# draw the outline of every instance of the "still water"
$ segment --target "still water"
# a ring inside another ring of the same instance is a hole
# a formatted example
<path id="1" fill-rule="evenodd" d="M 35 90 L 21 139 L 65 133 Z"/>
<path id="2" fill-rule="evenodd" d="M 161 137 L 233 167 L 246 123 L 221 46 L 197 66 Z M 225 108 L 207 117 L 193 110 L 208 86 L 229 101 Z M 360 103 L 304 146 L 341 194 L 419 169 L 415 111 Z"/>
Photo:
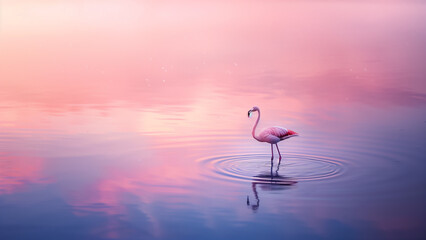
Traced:
<path id="1" fill-rule="evenodd" d="M 426 5 L 421 2 L 316 2 L 197 2 L 168 2 L 94 1 L 3 1 L 0 36 L 0 239 L 365 239 L 426 239 L 426 111 L 426 47 Z M 260 127 L 281 126 L 297 131 L 301 135 L 279 143 L 283 158 L 279 166 L 277 156 L 271 169 L 270 145 L 252 139 L 251 132 L 255 119 L 246 117 L 253 105 L 261 108 Z"/>

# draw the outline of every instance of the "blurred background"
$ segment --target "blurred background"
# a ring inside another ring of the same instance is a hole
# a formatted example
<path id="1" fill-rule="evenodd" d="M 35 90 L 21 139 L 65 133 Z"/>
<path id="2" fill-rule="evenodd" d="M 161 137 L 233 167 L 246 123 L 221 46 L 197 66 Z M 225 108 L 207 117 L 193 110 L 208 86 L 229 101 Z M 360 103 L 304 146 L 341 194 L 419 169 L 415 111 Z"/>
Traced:
<path id="1" fill-rule="evenodd" d="M 424 239 L 426 208 L 424 146 L 426 142 L 426 67 L 426 4 L 422 1 L 190 1 L 46 0 L 42 1 L 2 0 L 0 6 L 0 238 L 11 239 L 184 239 L 193 238 L 216 239 L 280 237 L 315 239 Z M 279 143 L 284 157 L 279 169 L 271 175 L 270 146 L 252 139 L 251 132 L 255 119 L 247 119 L 247 111 L 254 106 L 260 107 L 262 114 L 259 128 L 278 125 L 297 131 L 302 136 Z M 250 207 L 245 203 L 249 195 Z"/>

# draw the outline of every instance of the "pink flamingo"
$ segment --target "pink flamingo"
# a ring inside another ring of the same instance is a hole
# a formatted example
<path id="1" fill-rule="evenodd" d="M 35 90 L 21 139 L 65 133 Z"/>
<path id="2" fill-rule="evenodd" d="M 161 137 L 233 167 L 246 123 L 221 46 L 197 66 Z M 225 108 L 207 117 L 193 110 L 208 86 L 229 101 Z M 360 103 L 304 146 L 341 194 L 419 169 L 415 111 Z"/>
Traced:
<path id="1" fill-rule="evenodd" d="M 258 116 L 253 128 L 252 133 L 253 138 L 260 142 L 266 142 L 271 144 L 271 153 L 272 155 L 271 160 L 271 164 L 274 164 L 273 163 L 274 156 L 273 149 L 273 145 L 275 145 L 278 151 L 279 155 L 279 164 L 281 161 L 282 157 L 279 150 L 277 143 L 283 140 L 296 136 L 299 134 L 291 130 L 289 130 L 285 128 L 274 126 L 276 127 L 270 127 L 262 130 L 259 135 L 256 136 L 255 131 L 257 126 L 260 119 L 260 110 L 259 108 L 255 106 L 250 110 L 248 112 L 248 117 L 251 117 L 252 112 L 258 112 Z M 271 166 L 271 172 L 272 170 L 272 165 Z"/>

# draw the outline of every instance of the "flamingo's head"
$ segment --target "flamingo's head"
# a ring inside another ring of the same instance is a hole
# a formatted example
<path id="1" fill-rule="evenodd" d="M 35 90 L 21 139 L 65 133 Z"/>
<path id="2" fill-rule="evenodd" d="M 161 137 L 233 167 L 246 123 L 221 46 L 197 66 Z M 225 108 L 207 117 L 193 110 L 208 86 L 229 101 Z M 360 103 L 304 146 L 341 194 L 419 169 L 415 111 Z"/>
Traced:
<path id="1" fill-rule="evenodd" d="M 250 119 L 252 112 L 259 111 L 259 108 L 256 106 L 254 107 L 248 111 L 248 116 Z"/>

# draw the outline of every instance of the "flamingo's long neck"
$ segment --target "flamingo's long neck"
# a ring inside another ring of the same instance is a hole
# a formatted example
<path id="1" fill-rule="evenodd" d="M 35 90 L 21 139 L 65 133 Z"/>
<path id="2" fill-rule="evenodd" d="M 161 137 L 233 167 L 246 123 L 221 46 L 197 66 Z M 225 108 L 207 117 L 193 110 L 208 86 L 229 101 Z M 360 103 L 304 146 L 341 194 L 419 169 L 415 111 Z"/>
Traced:
<path id="1" fill-rule="evenodd" d="M 260 110 L 258 110 L 258 116 L 256 121 L 254 125 L 252 130 L 252 134 L 253 138 L 254 138 L 258 141 L 262 141 L 256 136 L 255 131 L 257 126 L 260 119 Z"/>

